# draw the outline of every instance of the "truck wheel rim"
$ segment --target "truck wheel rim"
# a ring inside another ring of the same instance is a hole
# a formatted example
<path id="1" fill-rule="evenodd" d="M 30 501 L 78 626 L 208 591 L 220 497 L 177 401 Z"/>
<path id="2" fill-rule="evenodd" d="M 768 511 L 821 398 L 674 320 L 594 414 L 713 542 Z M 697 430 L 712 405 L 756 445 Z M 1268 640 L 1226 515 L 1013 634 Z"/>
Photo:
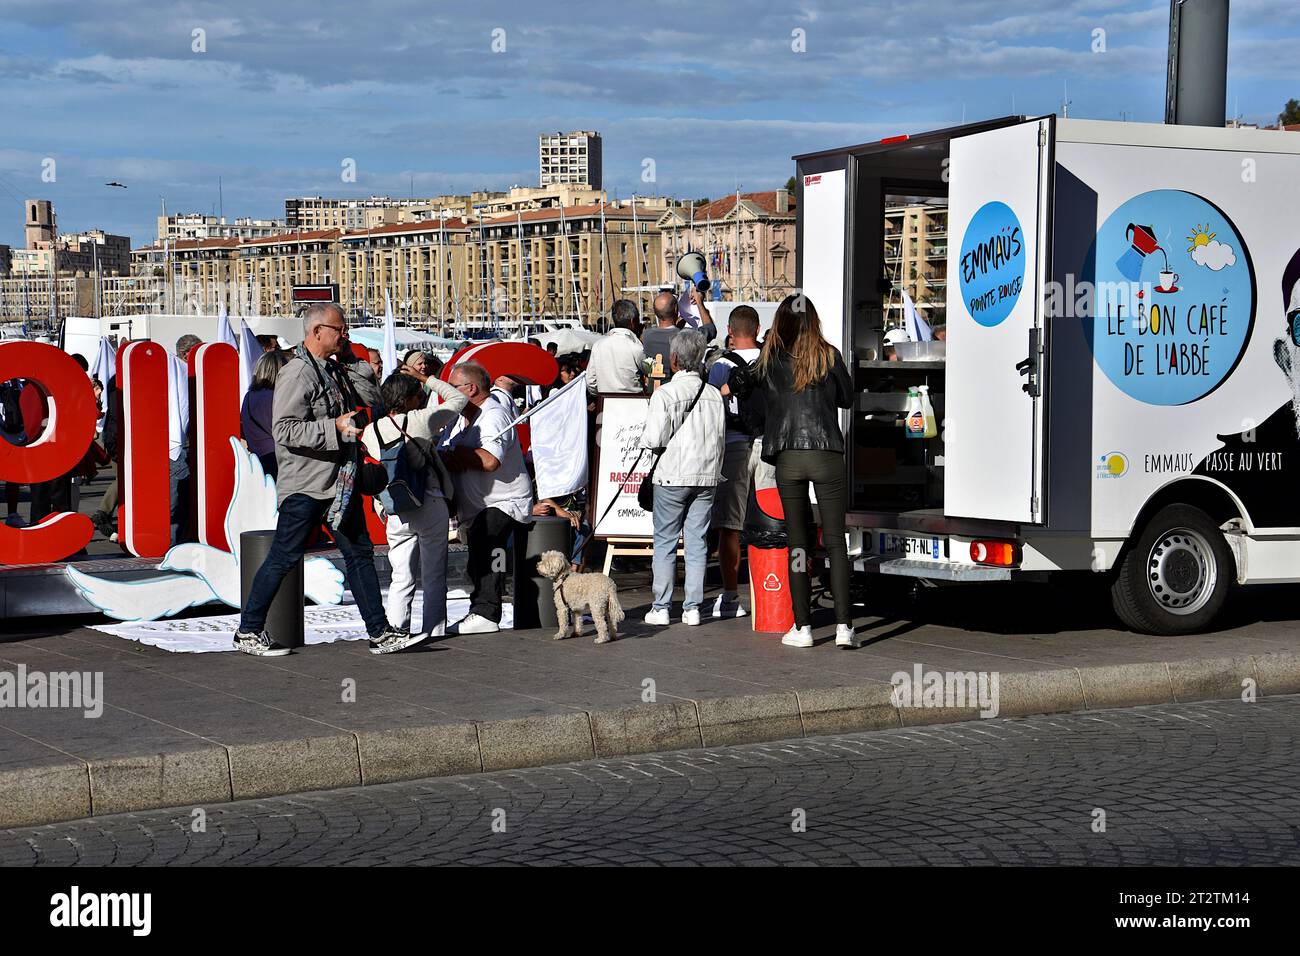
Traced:
<path id="1" fill-rule="evenodd" d="M 1185 528 L 1177 528 L 1164 533 L 1152 546 L 1148 560 L 1148 583 L 1151 593 L 1157 604 L 1170 613 L 1182 616 L 1193 614 L 1205 606 L 1214 591 L 1217 580 L 1216 560 L 1209 542 L 1198 532 Z"/>

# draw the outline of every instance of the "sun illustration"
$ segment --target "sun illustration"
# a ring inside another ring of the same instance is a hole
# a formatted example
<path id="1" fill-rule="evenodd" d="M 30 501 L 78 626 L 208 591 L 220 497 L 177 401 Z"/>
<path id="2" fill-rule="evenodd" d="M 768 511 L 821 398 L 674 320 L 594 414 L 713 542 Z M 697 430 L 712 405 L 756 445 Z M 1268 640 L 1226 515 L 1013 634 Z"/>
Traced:
<path id="1" fill-rule="evenodd" d="M 1186 237 L 1193 244 L 1188 248 L 1188 252 L 1192 252 L 1199 246 L 1208 246 L 1217 234 L 1209 232 L 1209 227 L 1207 223 L 1206 225 L 1199 225 L 1194 227 L 1194 234 Z"/>
<path id="2" fill-rule="evenodd" d="M 1106 463 L 1109 473 L 1116 476 L 1123 474 L 1127 464 L 1123 456 L 1118 454 L 1111 454 L 1108 458 Z"/>

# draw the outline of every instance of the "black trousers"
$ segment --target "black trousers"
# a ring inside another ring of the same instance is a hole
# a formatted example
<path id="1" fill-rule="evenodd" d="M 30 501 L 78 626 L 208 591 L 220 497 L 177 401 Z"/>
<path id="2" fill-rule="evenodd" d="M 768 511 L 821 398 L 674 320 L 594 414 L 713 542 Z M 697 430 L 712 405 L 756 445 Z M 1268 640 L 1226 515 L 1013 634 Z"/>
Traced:
<path id="1" fill-rule="evenodd" d="M 31 520 L 33 524 L 53 513 L 71 511 L 72 474 L 69 473 L 47 481 L 31 485 Z"/>
<path id="2" fill-rule="evenodd" d="M 500 623 L 508 556 L 507 543 L 519 523 L 499 509 L 487 507 L 471 521 L 468 537 L 467 572 L 472 584 L 470 613 L 477 614 L 496 623 Z"/>
<path id="3" fill-rule="evenodd" d="M 850 624 L 852 614 L 849 593 L 850 572 L 845 537 L 845 517 L 847 498 L 844 455 L 835 451 L 787 450 L 779 453 L 776 462 L 776 481 L 784 512 L 789 551 L 789 576 L 794 618 L 798 627 L 810 625 L 811 586 L 808 568 L 813 546 L 809 533 L 812 522 L 808 486 L 810 481 L 815 489 L 820 512 L 823 542 L 828 554 L 837 624 Z"/>

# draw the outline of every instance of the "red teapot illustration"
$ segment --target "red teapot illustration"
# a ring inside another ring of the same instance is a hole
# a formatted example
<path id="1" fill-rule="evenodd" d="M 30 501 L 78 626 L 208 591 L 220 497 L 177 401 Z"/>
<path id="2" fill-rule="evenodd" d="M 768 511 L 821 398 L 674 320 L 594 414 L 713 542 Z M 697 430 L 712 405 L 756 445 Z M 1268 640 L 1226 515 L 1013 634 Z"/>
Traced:
<path id="1" fill-rule="evenodd" d="M 1123 253 L 1116 263 L 1117 268 L 1128 280 L 1135 283 L 1140 281 L 1143 262 L 1147 256 L 1158 250 L 1163 251 L 1158 243 L 1153 226 L 1129 223 L 1126 230 L 1126 238 L 1130 243 L 1130 248 Z"/>

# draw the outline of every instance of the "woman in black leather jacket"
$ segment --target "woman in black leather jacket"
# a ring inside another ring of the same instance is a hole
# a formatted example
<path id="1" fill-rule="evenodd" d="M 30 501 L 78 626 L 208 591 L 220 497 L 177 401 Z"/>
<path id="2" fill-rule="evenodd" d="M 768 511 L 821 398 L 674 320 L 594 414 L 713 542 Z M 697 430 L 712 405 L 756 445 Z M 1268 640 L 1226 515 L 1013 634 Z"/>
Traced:
<path id="1" fill-rule="evenodd" d="M 789 548 L 789 578 L 795 625 L 782 639 L 783 645 L 812 647 L 808 563 L 811 544 L 807 537 L 811 519 L 808 485 L 814 486 L 820 512 L 823 541 L 829 556 L 837 624 L 836 643 L 840 646 L 858 647 L 852 624 L 849 594 L 849 566 L 845 539 L 846 467 L 838 410 L 852 405 L 853 381 L 838 350 L 823 338 L 819 317 L 811 301 L 802 295 L 789 295 L 780 303 L 759 357 L 757 372 L 762 383 L 766 412 L 762 459 L 775 465 L 778 490 L 784 511 Z"/>

